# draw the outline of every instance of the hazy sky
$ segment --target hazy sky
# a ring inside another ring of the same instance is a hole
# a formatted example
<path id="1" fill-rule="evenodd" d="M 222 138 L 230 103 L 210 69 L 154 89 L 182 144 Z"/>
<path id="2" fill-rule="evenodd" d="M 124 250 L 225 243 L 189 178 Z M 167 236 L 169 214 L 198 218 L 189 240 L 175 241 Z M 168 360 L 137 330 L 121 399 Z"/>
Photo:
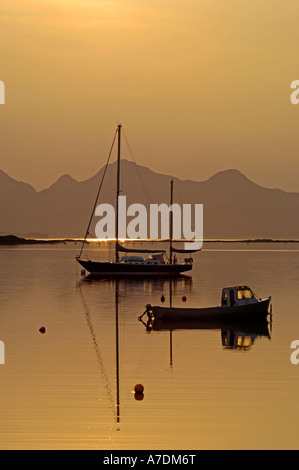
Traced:
<path id="1" fill-rule="evenodd" d="M 15 178 L 31 183 L 38 190 L 51 185 L 61 174 L 70 173 L 75 179 L 83 180 L 93 176 L 103 165 L 106 160 L 116 125 L 121 121 L 137 162 L 154 170 L 187 179 L 205 180 L 219 170 L 236 168 L 261 185 L 299 192 L 299 107 L 290 103 L 290 83 L 299 78 L 299 4 L 298 0 L 5 0 L 0 1 L 0 80 L 4 81 L 6 89 L 6 104 L 0 106 L 0 168 Z M 127 159 L 130 155 L 124 145 L 122 156 Z"/>

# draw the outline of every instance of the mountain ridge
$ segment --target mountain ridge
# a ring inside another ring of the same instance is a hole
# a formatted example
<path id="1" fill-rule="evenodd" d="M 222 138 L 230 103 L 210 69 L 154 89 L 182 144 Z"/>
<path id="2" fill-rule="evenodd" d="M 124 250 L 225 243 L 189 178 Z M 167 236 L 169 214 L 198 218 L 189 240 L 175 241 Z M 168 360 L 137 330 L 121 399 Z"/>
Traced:
<path id="1" fill-rule="evenodd" d="M 299 223 L 297 214 L 299 213 L 299 193 L 289 193 L 279 188 L 266 188 L 255 183 L 237 169 L 230 169 L 219 171 L 204 181 L 186 180 L 155 172 L 149 168 L 127 160 L 121 160 L 121 194 L 127 196 L 127 205 L 134 203 L 141 203 L 148 207 L 150 203 L 169 203 L 170 193 L 170 180 L 174 179 L 174 202 L 194 204 L 199 203 L 204 204 L 204 237 L 213 239 L 222 238 L 299 238 Z M 13 234 L 24 233 L 46 233 L 50 237 L 83 237 L 104 171 L 103 166 L 96 174 L 82 181 L 78 181 L 68 174 L 61 175 L 52 185 L 38 192 L 30 184 L 15 180 L 1 169 L 0 171 L 0 232 Z M 114 204 L 116 188 L 116 161 L 108 165 L 99 202 Z"/>
<path id="2" fill-rule="evenodd" d="M 148 171 L 155 175 L 163 176 L 184 182 L 199 183 L 203 183 L 218 179 L 220 177 L 228 175 L 233 175 L 238 177 L 243 178 L 243 180 L 255 185 L 261 188 L 266 189 L 278 190 L 285 193 L 290 194 L 299 194 L 299 192 L 292 191 L 288 191 L 277 187 L 269 187 L 263 186 L 251 180 L 243 173 L 239 170 L 234 168 L 230 168 L 218 171 L 214 174 L 204 180 L 194 179 L 186 178 L 188 179 L 182 179 L 176 176 L 173 176 L 167 173 L 160 173 L 151 169 L 147 166 L 141 165 L 127 159 L 122 159 L 120 163 L 130 164 L 143 170 Z M 6 172 L 0 168 L 0 183 L 2 175 L 6 177 L 15 182 L 23 184 L 31 187 L 36 193 L 40 193 L 49 189 L 53 186 L 62 181 L 67 181 L 76 183 L 80 184 L 94 179 L 98 177 L 103 172 L 104 166 L 98 172 L 91 176 L 83 180 L 78 180 L 68 173 L 66 173 L 58 177 L 56 181 L 55 181 L 45 188 L 39 190 L 35 189 L 33 185 L 22 180 L 18 180 L 11 176 Z M 116 165 L 116 162 L 113 162 L 108 165 L 112 167 Z"/>

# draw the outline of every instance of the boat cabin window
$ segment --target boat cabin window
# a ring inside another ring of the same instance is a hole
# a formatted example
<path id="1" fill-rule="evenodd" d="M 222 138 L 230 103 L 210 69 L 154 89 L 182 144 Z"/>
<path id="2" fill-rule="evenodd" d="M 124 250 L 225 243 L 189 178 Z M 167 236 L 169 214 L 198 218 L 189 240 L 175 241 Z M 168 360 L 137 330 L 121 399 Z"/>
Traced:
<path id="1" fill-rule="evenodd" d="M 248 289 L 244 290 L 238 290 L 237 294 L 237 298 L 240 300 L 251 299 L 253 298 L 253 293 Z"/>
<path id="2" fill-rule="evenodd" d="M 227 305 L 228 298 L 228 294 L 226 290 L 224 293 L 223 291 L 222 298 L 222 304 L 223 306 Z"/>

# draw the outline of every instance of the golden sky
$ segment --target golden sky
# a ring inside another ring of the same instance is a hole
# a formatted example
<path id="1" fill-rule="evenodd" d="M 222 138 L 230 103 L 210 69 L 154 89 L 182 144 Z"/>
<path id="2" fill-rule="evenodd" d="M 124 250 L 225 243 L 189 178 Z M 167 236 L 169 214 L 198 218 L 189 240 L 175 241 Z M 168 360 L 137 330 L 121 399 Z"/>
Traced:
<path id="1" fill-rule="evenodd" d="M 299 0 L 179 0 L 0 0 L 0 80 L 4 81 L 6 89 L 6 104 L 0 106 L 0 168 L 15 178 L 31 183 L 36 189 L 44 189 L 66 172 L 76 179 L 83 180 L 93 176 L 105 163 L 117 122 L 122 123 L 137 162 L 154 170 L 187 179 L 204 180 L 220 170 L 237 168 L 258 184 L 299 192 L 298 166 L 299 144 L 299 107 L 290 103 L 290 83 L 299 78 L 298 44 L 299 40 Z M 122 156 L 129 159 L 129 153 L 124 146 Z"/>

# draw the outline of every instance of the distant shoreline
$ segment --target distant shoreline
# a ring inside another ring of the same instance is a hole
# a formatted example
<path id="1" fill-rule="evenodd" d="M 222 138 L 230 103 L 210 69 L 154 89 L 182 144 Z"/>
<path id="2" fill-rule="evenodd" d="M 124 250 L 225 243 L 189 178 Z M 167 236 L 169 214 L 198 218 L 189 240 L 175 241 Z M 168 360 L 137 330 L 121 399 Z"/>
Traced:
<path id="1" fill-rule="evenodd" d="M 30 238 L 20 237 L 13 235 L 5 235 L 0 237 L 0 245 L 12 245 L 43 244 L 82 243 L 84 239 L 72 238 L 62 238 L 44 239 Z M 203 243 L 267 243 L 299 243 L 299 239 L 282 239 L 260 238 L 256 238 L 252 239 L 206 239 Z M 153 242 L 162 242 L 166 244 L 167 240 L 139 240 L 145 243 L 150 241 Z M 85 243 L 92 243 L 103 242 L 102 240 L 97 241 L 93 239 L 89 240 L 86 240 Z M 135 242 L 135 240 L 128 240 L 128 242 Z M 177 242 L 182 242 L 186 240 L 181 240 Z M 110 242 L 108 240 L 104 242 Z"/>
<path id="2" fill-rule="evenodd" d="M 78 242 L 78 240 L 65 238 L 66 239 L 41 239 L 27 238 L 19 237 L 12 235 L 7 235 L 3 236 L 0 236 L 0 245 L 7 245 L 12 246 L 10 245 L 39 244 L 54 244 L 61 243 L 74 242 Z"/>

